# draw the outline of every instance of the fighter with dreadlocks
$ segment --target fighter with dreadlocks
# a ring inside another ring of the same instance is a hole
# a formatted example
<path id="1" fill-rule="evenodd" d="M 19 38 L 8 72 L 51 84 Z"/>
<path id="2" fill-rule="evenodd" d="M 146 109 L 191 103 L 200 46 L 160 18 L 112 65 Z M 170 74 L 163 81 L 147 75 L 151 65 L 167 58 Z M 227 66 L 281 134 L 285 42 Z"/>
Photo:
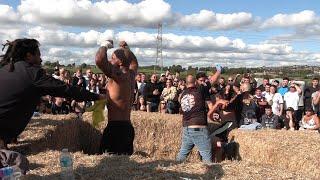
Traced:
<path id="1" fill-rule="evenodd" d="M 105 96 L 91 93 L 83 88 L 70 86 L 59 80 L 55 79 L 51 76 L 46 74 L 44 70 L 41 66 L 41 55 L 38 41 L 34 39 L 17 39 L 11 42 L 7 41 L 2 50 L 2 51 L 7 47 L 5 54 L 1 56 L 0 63 L 0 85 L 1 83 L 0 92 L 0 148 L 7 148 L 7 144 L 13 139 L 17 137 L 25 128 L 29 122 L 37 105 L 40 100 L 40 96 L 49 95 L 57 97 L 69 97 L 79 101 L 94 101 L 100 99 L 105 99 Z"/>

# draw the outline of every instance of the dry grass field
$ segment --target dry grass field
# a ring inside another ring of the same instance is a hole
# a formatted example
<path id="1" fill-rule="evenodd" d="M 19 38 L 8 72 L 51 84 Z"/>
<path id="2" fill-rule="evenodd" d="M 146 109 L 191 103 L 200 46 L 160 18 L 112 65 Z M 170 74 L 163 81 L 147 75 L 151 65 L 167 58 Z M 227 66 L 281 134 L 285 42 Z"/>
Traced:
<path id="1" fill-rule="evenodd" d="M 126 156 L 96 155 L 99 145 L 102 131 L 105 126 L 105 121 L 97 130 L 90 125 L 91 113 L 84 113 L 84 121 L 77 120 L 74 115 L 59 116 L 49 115 L 33 118 L 26 130 L 19 138 L 19 143 L 10 145 L 11 149 L 21 152 L 26 155 L 31 164 L 30 170 L 24 179 L 59 179 L 59 153 L 62 148 L 69 148 L 74 158 L 74 166 L 76 179 L 320 179 L 320 134 L 311 132 L 297 132 L 265 130 L 254 132 L 234 130 L 230 133 L 240 145 L 240 151 L 241 161 L 224 161 L 209 167 L 202 164 L 199 159 L 195 149 L 185 163 L 177 163 L 174 159 L 180 147 L 181 129 L 181 117 L 177 115 L 166 115 L 154 113 L 132 112 L 132 119 L 135 130 L 135 154 L 130 157 Z"/>

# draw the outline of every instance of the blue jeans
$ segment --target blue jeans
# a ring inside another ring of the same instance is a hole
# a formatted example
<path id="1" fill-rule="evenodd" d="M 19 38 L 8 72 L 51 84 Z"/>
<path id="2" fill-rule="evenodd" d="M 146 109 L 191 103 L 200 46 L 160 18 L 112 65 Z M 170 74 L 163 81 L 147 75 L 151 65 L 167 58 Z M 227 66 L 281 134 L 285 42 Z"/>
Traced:
<path id="1" fill-rule="evenodd" d="M 209 137 L 208 129 L 206 128 L 193 128 L 183 127 L 182 144 L 180 150 L 177 157 L 177 161 L 184 161 L 194 146 L 197 146 L 202 157 L 203 162 L 208 163 L 212 163 L 212 150 L 211 141 Z"/>

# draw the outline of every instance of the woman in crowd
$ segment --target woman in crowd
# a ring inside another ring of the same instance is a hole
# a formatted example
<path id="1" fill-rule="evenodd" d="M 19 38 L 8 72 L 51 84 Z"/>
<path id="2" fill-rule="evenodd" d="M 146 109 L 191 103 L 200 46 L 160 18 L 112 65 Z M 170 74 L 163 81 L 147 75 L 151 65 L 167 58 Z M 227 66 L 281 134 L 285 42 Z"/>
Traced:
<path id="1" fill-rule="evenodd" d="M 145 100 L 143 95 L 140 95 L 138 99 L 138 102 L 137 107 L 139 111 L 147 111 L 146 104 Z"/>
<path id="2" fill-rule="evenodd" d="M 97 85 L 97 81 L 93 78 L 89 80 L 89 84 L 88 84 L 86 89 L 91 92 L 98 94 L 99 94 L 99 87 Z"/>
<path id="3" fill-rule="evenodd" d="M 319 119 L 317 115 L 316 115 L 311 107 L 307 107 L 309 108 L 306 108 L 305 114 L 301 121 L 300 130 L 318 130 L 319 128 Z"/>
<path id="4" fill-rule="evenodd" d="M 166 82 L 166 86 L 163 90 L 160 99 L 161 97 L 161 102 L 164 102 L 160 104 L 163 106 L 164 104 L 165 108 L 165 111 L 170 114 L 173 114 L 176 108 L 175 109 L 177 102 L 178 96 L 177 92 L 177 88 L 174 86 L 173 85 L 172 79 L 167 79 Z"/>
<path id="5" fill-rule="evenodd" d="M 295 122 L 296 122 L 295 118 L 294 109 L 291 107 L 290 107 L 286 109 L 286 113 L 284 121 L 285 127 L 285 129 L 289 130 L 289 129 L 293 131 L 295 130 Z"/>

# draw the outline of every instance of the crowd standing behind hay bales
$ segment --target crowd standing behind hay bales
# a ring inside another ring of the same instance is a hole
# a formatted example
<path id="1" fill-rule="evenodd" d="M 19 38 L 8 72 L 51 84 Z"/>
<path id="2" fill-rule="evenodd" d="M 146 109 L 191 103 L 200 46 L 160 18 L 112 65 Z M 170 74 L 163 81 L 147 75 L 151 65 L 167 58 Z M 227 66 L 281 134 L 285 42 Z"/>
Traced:
<path id="1" fill-rule="evenodd" d="M 293 130 L 304 129 L 313 129 L 315 130 L 319 128 L 319 121 L 316 116 L 320 116 L 320 87 L 318 78 L 312 78 L 312 85 L 305 85 L 304 82 L 291 80 L 285 76 L 281 83 L 276 80 L 272 81 L 265 77 L 263 83 L 257 87 L 257 83 L 250 73 L 242 75 L 238 74 L 234 77 L 228 77 L 227 81 L 221 76 L 217 82 L 212 84 L 209 79 L 213 76 L 199 72 L 197 75 L 197 83 L 203 82 L 207 88 L 207 92 L 212 102 L 211 111 L 208 115 L 208 119 L 218 119 L 235 121 L 236 127 L 250 124 L 254 122 L 262 123 L 267 127 L 279 129 L 284 128 Z M 173 114 L 181 114 L 181 105 L 178 99 L 181 94 L 186 87 L 185 80 L 179 77 L 179 74 L 173 74 L 168 71 L 158 77 L 158 74 L 152 74 L 148 77 L 145 73 L 137 73 L 132 106 L 132 110 L 140 111 L 166 113 Z M 70 73 L 62 68 L 56 68 L 53 76 L 67 83 L 73 82 L 74 85 L 85 86 L 90 92 L 96 92 L 105 93 L 108 79 L 104 74 L 93 74 L 91 69 L 87 69 L 84 76 L 79 68 L 74 76 L 70 78 Z M 91 106 L 94 102 L 85 102 L 77 103 L 70 99 L 64 99 L 46 96 L 42 98 L 42 103 L 38 106 L 38 111 L 42 113 L 63 114 L 74 112 L 80 116 L 85 111 L 85 107 Z M 229 105 L 225 107 L 214 104 L 220 99 L 229 101 Z M 277 126 L 269 126 L 273 121 L 274 118 L 270 118 L 271 116 L 278 120 Z M 312 116 L 317 115 L 309 120 L 307 111 L 312 110 Z M 272 114 L 266 114 L 264 110 L 270 106 Z M 307 114 L 307 120 L 302 121 L 304 114 Z M 302 126 L 302 122 L 310 126 Z M 210 107 L 206 107 L 208 112 Z"/>

